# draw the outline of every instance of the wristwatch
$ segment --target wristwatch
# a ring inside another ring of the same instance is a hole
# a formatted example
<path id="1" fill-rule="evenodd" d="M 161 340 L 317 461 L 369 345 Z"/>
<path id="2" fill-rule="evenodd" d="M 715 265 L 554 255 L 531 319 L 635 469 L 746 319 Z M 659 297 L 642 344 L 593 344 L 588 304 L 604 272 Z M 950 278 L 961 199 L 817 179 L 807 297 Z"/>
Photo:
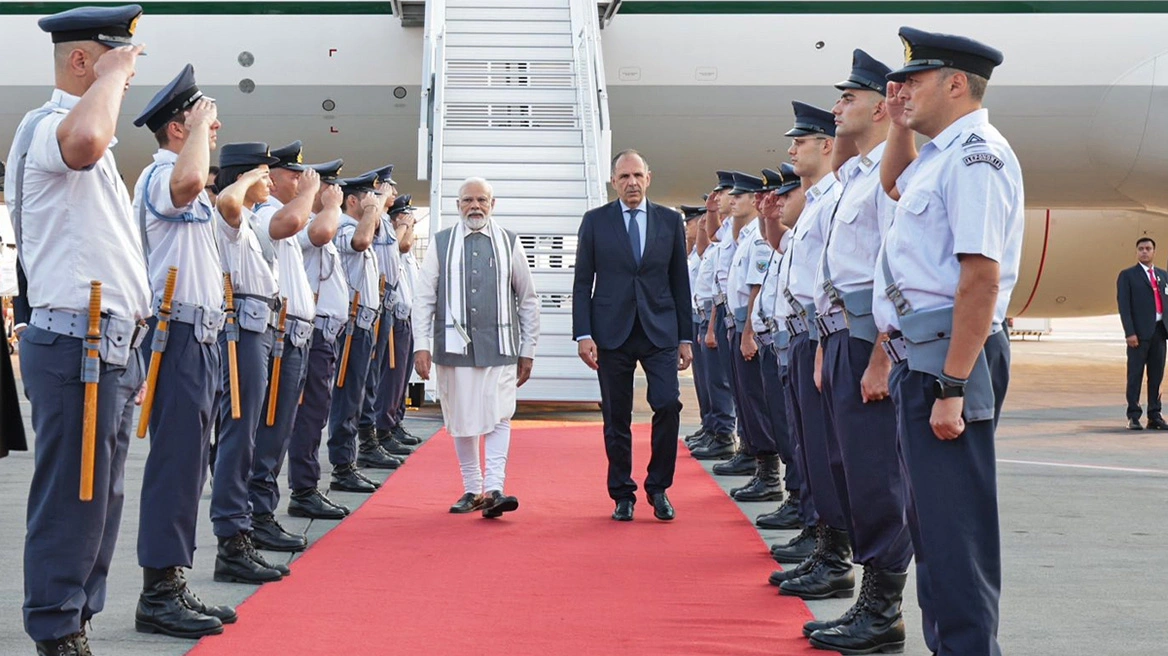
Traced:
<path id="1" fill-rule="evenodd" d="M 934 394 L 936 399 L 940 400 L 958 397 L 964 397 L 965 382 L 958 383 L 940 379 L 936 379 L 934 383 Z"/>

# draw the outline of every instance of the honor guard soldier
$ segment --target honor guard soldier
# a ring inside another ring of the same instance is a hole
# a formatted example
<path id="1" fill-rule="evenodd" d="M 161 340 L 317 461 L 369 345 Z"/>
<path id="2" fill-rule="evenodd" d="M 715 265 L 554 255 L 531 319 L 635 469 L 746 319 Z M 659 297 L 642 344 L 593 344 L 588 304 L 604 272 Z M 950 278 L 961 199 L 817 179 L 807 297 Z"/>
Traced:
<path id="1" fill-rule="evenodd" d="M 777 250 L 783 237 L 791 229 L 782 222 L 783 211 L 792 192 L 800 188 L 801 182 L 790 164 L 784 163 L 776 170 L 763 168 L 761 194 L 765 195 L 760 223 L 766 242 L 754 256 L 754 266 L 765 268 L 749 319 L 759 345 L 758 357 L 761 369 L 761 386 L 777 451 L 785 467 L 783 483 L 788 495 L 775 511 L 758 516 L 755 523 L 757 527 L 773 530 L 801 529 L 807 526 L 799 517 L 802 477 L 790 433 L 784 388 L 785 366 L 781 361 L 781 351 L 784 356 L 789 343 L 789 335 L 781 318 L 785 314 L 776 314 L 776 303 L 779 298 L 777 286 L 781 256 Z"/>
<path id="2" fill-rule="evenodd" d="M 390 409 L 394 404 L 391 397 L 393 385 L 390 379 L 396 369 L 398 360 L 396 354 L 392 357 L 388 356 L 389 337 L 394 325 L 393 310 L 394 302 L 399 290 L 401 274 L 401 262 L 397 234 L 389 214 L 385 211 L 380 218 L 371 247 L 376 254 L 380 273 L 381 311 L 379 320 L 375 322 L 374 353 L 366 380 L 358 431 L 360 443 L 364 445 L 378 444 L 382 450 L 369 449 L 360 453 L 358 461 L 362 466 L 390 469 L 397 468 L 412 451 L 406 445 L 398 443 L 391 431 Z M 388 165 L 365 174 L 376 176 L 376 190 L 388 207 L 396 201 L 396 183 L 391 176 L 394 165 Z"/>
<path id="3" fill-rule="evenodd" d="M 318 458 L 320 440 L 328 419 L 335 380 L 338 342 L 349 316 L 349 289 L 338 250 L 333 242 L 342 210 L 343 193 L 337 183 L 343 160 L 309 166 L 320 175 L 321 185 L 309 223 L 298 235 L 308 280 L 316 301 L 313 333 L 303 393 L 295 419 L 288 454 L 288 481 L 291 492 L 288 508 L 289 515 L 314 519 L 343 519 L 349 512 L 348 508 L 331 500 L 319 491 L 320 469 Z M 329 455 L 341 450 L 330 435 Z"/>
<path id="4" fill-rule="evenodd" d="M 913 542 L 926 643 L 938 656 L 997 656 L 1001 564 L 994 447 L 994 432 L 1008 382 L 1009 344 L 1002 324 L 1018 274 L 1024 223 L 1023 179 L 1018 161 L 1004 137 L 991 125 L 982 101 L 988 78 L 1004 56 L 995 49 L 965 37 L 936 34 L 905 27 L 899 31 L 905 47 L 905 66 L 889 75 L 888 103 L 893 125 L 881 164 L 881 184 L 898 203 L 877 269 L 877 327 L 890 333 L 889 354 L 894 362 L 890 383 L 897 411 L 900 443 L 915 506 Z M 914 131 L 930 139 L 915 153 Z"/>
<path id="5" fill-rule="evenodd" d="M 887 67 L 861 50 L 855 50 L 849 77 L 835 86 L 842 92 L 832 111 L 837 123 L 834 156 L 842 195 L 827 230 L 827 244 L 814 288 L 822 358 L 821 376 L 823 398 L 830 418 L 827 444 L 836 488 L 851 525 L 855 561 L 864 566 L 861 602 L 838 619 L 804 625 L 813 645 L 824 649 L 867 653 L 904 648 L 905 634 L 901 601 L 912 551 L 906 516 L 905 484 L 898 451 L 895 410 L 886 385 L 891 365 L 883 349 L 875 346 L 881 339 L 871 312 L 876 256 L 896 206 L 880 185 L 880 166 L 890 123 L 885 100 Z"/>
<path id="6" fill-rule="evenodd" d="M 152 99 L 133 123 L 152 132 L 159 146 L 152 163 L 143 170 L 135 187 L 134 208 L 148 266 L 155 318 L 150 320 L 152 360 L 158 363 L 143 412 L 149 412 L 150 449 L 143 477 L 137 546 L 139 564 L 143 569 L 144 587 L 137 606 L 136 630 L 190 639 L 223 632 L 222 624 L 234 622 L 237 614 L 229 607 L 207 607 L 187 587 L 183 569 L 193 567 L 199 502 L 205 485 L 212 433 L 215 423 L 221 364 L 217 340 L 224 323 L 224 293 L 217 235 L 227 227 L 215 218 L 214 209 L 204 189 L 206 172 L 220 125 L 214 100 L 204 95 L 196 83 L 193 67 L 189 64 Z M 168 271 L 175 271 L 171 286 Z"/>
<path id="7" fill-rule="evenodd" d="M 407 194 L 396 198 L 389 210 L 389 217 L 396 234 L 401 269 L 396 293 L 390 299 L 393 305 L 394 353 L 396 367 L 391 369 L 389 399 L 390 404 L 382 416 L 390 422 L 387 431 L 396 443 L 410 447 L 419 445 L 422 441 L 405 430 L 404 419 L 410 377 L 414 369 L 414 342 L 411 317 L 418 277 L 420 270 L 412 252 L 416 221 L 411 195 Z"/>
<path id="8" fill-rule="evenodd" d="M 739 411 L 739 434 L 743 447 L 740 453 L 752 455 L 755 465 L 753 477 L 745 486 L 731 490 L 731 496 L 738 501 L 776 501 L 782 498 L 779 460 L 761 378 L 761 365 L 753 326 L 749 320 L 770 256 L 769 247 L 759 233 L 760 221 L 754 201 L 763 184 L 761 178 L 736 171 L 733 175 L 734 187 L 726 193 L 730 194 L 737 244 L 728 275 L 728 318 L 725 325 L 732 357 L 732 373 Z"/>
<path id="9" fill-rule="evenodd" d="M 692 321 L 696 335 L 700 335 L 698 331 L 701 324 L 701 308 L 693 291 L 696 287 L 697 275 L 701 260 L 698 243 L 698 235 L 702 228 L 702 218 L 706 212 L 704 206 L 691 206 L 683 204 L 679 208 L 682 214 L 686 232 L 686 241 L 687 263 L 691 292 Z M 698 430 L 685 438 L 692 440 L 699 438 L 707 432 L 710 416 L 709 399 L 706 387 L 705 352 L 700 343 L 695 343 L 693 349 L 694 356 L 693 369 L 693 380 L 698 403 L 701 422 Z M 708 245 L 708 239 L 704 242 Z"/>
<path id="10" fill-rule="evenodd" d="M 270 152 L 278 161 L 270 166 L 271 196 L 255 208 L 257 233 L 270 235 L 276 255 L 283 308 L 277 322 L 267 390 L 256 435 L 254 456 L 249 485 L 249 500 L 252 512 L 252 540 L 258 548 L 282 552 L 298 552 L 307 548 L 307 539 L 302 535 L 291 534 L 280 525 L 274 515 L 279 499 L 279 476 L 289 445 L 307 370 L 309 343 L 312 335 L 315 307 L 298 236 L 307 225 L 320 187 L 320 176 L 316 171 L 303 165 L 302 144 L 299 140 Z"/>
<path id="11" fill-rule="evenodd" d="M 262 230 L 251 208 L 268 200 L 270 193 L 269 166 L 278 162 L 264 142 L 226 144 L 221 150 L 216 186 L 221 190 L 217 199 L 217 211 L 225 226 L 219 242 L 223 269 L 228 275 L 228 320 L 218 342 L 221 350 L 223 391 L 219 411 L 219 435 L 211 497 L 211 515 L 218 546 L 214 577 L 216 581 L 258 583 L 278 580 L 288 573 L 287 566 L 270 563 L 257 552 L 253 542 L 248 486 L 251 477 L 256 435 L 268 389 L 268 369 L 280 307 L 278 272 L 274 245 L 269 231 Z"/>
<path id="12" fill-rule="evenodd" d="M 736 448 L 735 435 L 737 419 L 741 414 L 733 386 L 730 359 L 733 355 L 725 338 L 726 296 L 724 290 L 725 278 L 721 277 L 720 264 L 727 258 L 726 251 L 734 246 L 729 191 L 733 186 L 733 174 L 729 171 L 717 171 L 718 182 L 712 193 L 717 203 L 717 213 L 714 220 L 707 220 L 707 227 L 712 243 L 703 254 L 703 261 L 699 269 L 698 282 L 699 286 L 698 299 L 704 303 L 708 301 L 711 307 L 703 334 L 695 336 L 709 352 L 707 368 L 710 374 L 709 385 L 712 407 L 720 409 L 722 413 L 714 432 L 692 444 L 691 453 L 697 459 L 725 459 L 735 454 Z M 742 475 L 754 472 L 753 459 L 742 457 L 715 466 L 718 475 Z"/>
<path id="13" fill-rule="evenodd" d="M 104 608 L 106 589 L 124 502 L 124 467 L 132 426 L 133 405 L 145 379 L 139 347 L 146 333 L 142 320 L 150 315 L 150 290 L 139 232 L 113 155 L 114 133 L 121 102 L 143 48 L 130 43 L 142 8 L 131 5 L 116 7 L 81 7 L 40 19 L 38 26 L 52 35 L 55 53 L 55 88 L 47 103 L 25 115 L 18 128 L 7 160 L 6 197 L 27 286 L 31 316 L 21 338 L 21 369 L 25 393 L 31 404 L 37 457 L 29 495 L 24 557 L 24 626 L 40 654 L 91 655 L 84 625 Z M 86 404 L 86 389 L 96 392 L 96 404 Z M 96 430 L 82 432 L 86 422 Z"/>
<path id="14" fill-rule="evenodd" d="M 376 174 L 371 174 L 340 180 L 339 184 L 344 194 L 343 210 L 334 242 L 340 254 L 350 289 L 348 321 L 340 346 L 336 385 L 329 414 L 330 458 L 334 466 L 330 487 L 335 490 L 370 493 L 380 486 L 356 469 L 360 457 L 363 465 L 383 467 L 388 456 L 375 440 L 361 444 L 359 457 L 357 445 L 358 424 L 365 392 L 365 383 L 373 350 L 373 326 L 380 311 L 379 272 L 376 254 L 371 245 L 385 207 L 385 198 L 375 194 Z"/>
<path id="15" fill-rule="evenodd" d="M 830 469 L 826 435 L 830 429 L 815 375 L 818 333 L 814 320 L 814 280 L 824 249 L 828 222 L 838 200 L 840 188 L 832 170 L 832 152 L 835 132 L 834 115 L 823 109 L 794 101 L 795 125 L 787 134 L 794 139 L 788 152 L 796 173 L 808 184 L 806 204 L 785 247 L 779 292 L 785 302 L 786 322 L 790 338 L 788 365 L 789 420 L 806 465 L 804 472 L 812 501 L 818 515 L 816 551 L 792 570 L 771 575 L 771 583 L 779 583 L 781 593 L 808 599 L 852 596 L 854 586 L 847 518 L 839 500 Z M 776 559 L 790 557 L 790 553 L 772 552 Z"/>

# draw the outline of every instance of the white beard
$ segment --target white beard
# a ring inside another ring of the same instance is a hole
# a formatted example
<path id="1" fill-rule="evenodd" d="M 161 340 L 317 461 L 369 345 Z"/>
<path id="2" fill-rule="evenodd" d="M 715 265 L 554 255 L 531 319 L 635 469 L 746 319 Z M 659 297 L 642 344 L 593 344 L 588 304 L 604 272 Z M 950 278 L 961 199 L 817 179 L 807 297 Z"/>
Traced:
<path id="1" fill-rule="evenodd" d="M 484 216 L 480 218 L 476 218 L 464 217 L 464 223 L 469 230 L 476 231 L 483 229 L 487 224 L 490 217 Z"/>

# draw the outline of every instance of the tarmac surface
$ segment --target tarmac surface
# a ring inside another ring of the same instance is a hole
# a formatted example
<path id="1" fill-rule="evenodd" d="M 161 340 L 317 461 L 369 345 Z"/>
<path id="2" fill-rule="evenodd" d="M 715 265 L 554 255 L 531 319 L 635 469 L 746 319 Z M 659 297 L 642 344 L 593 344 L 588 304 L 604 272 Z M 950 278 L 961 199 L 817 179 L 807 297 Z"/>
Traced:
<path id="1" fill-rule="evenodd" d="M 1116 317 L 1054 321 L 1054 335 L 1014 341 L 1011 385 L 997 437 L 998 477 L 1004 574 L 1000 639 L 1005 654 L 1139 656 L 1168 651 L 1168 472 L 1168 432 L 1126 430 L 1124 412 L 1125 349 Z M 175 656 L 186 653 L 195 642 L 135 633 L 132 620 L 142 578 L 135 554 L 140 486 L 148 445 L 134 439 L 127 462 L 125 510 L 104 612 L 92 622 L 91 643 L 98 656 Z M 32 654 L 35 650 L 23 630 L 21 610 L 25 502 L 33 467 L 32 452 L 13 454 L 0 461 L 0 586 L 0 656 Z M 212 582 L 215 542 L 208 517 L 209 485 L 202 502 L 195 567 L 187 575 L 193 589 L 209 604 L 237 604 L 256 590 L 256 586 Z M 522 406 L 517 419 L 601 421 L 595 406 L 540 406 Z M 909 656 L 928 656 L 921 634 L 912 578 L 905 598 Z M 430 436 L 441 426 L 440 412 L 432 404 L 407 415 L 406 428 L 420 436 Z M 311 543 L 337 523 L 290 518 L 281 510 L 276 517 L 288 530 L 305 534 Z M 689 376 L 682 379 L 684 434 L 699 424 Z M 843 599 L 808 603 L 818 618 L 836 617 L 853 602 Z M 746 521 L 773 508 L 775 503 L 739 504 Z M 389 561 L 408 563 L 409 553 L 370 558 L 370 568 L 389 568 Z M 363 501 L 364 495 L 334 492 L 332 497 L 354 508 Z M 786 542 L 794 532 L 763 532 L 765 542 Z M 649 411 L 640 392 L 635 421 L 648 422 Z M 743 483 L 747 478 L 718 477 L 725 490 Z M 744 581 L 743 585 L 766 585 L 766 581 Z M 288 560 L 286 555 L 267 553 L 268 557 Z M 604 494 L 602 479 L 593 493 Z"/>

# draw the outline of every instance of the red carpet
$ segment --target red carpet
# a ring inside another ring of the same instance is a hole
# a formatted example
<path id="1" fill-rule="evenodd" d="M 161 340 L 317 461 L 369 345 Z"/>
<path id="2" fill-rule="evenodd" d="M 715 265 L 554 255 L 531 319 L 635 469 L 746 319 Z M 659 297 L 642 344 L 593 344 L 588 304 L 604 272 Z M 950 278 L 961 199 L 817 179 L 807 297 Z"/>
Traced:
<path id="1" fill-rule="evenodd" d="M 605 489 L 606 459 L 599 425 L 526 427 L 520 423 L 513 435 L 506 491 L 520 498 L 520 510 L 494 522 L 476 515 L 450 515 L 446 509 L 463 492 L 451 440 L 441 433 L 416 453 L 369 501 L 293 563 L 290 578 L 264 586 L 239 608 L 239 620 L 221 635 L 203 639 L 191 653 L 197 656 L 317 656 L 340 654 L 571 656 L 582 654 L 648 656 L 816 653 L 801 636 L 801 624 L 812 617 L 801 600 L 780 596 L 765 580 L 774 567 L 756 530 L 706 472 L 682 450 L 670 495 L 679 516 L 673 523 L 658 522 L 641 494 L 633 523 L 614 522 Z M 649 454 L 647 425 L 637 427 L 634 476 L 640 485 Z"/>

